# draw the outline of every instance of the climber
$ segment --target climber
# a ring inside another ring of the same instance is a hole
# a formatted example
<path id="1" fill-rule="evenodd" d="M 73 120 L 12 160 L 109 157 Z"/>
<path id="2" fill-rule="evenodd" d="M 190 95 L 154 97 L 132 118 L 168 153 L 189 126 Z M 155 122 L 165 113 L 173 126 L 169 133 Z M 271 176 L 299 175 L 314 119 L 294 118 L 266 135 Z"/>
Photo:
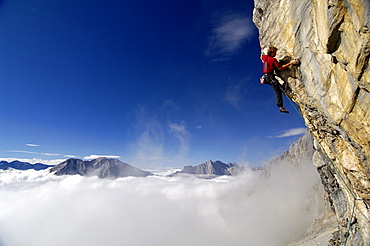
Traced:
<path id="1" fill-rule="evenodd" d="M 288 68 L 290 66 L 294 64 L 298 64 L 300 62 L 296 59 L 295 59 L 288 63 L 283 65 L 278 62 L 275 57 L 278 49 L 275 47 L 269 47 L 267 53 L 267 55 L 261 55 L 261 59 L 263 63 L 263 75 L 261 79 L 261 84 L 269 84 L 272 88 L 274 91 L 276 101 L 277 105 L 280 109 L 280 112 L 285 113 L 290 113 L 283 106 L 282 89 L 274 73 L 275 70 L 284 70 Z"/>

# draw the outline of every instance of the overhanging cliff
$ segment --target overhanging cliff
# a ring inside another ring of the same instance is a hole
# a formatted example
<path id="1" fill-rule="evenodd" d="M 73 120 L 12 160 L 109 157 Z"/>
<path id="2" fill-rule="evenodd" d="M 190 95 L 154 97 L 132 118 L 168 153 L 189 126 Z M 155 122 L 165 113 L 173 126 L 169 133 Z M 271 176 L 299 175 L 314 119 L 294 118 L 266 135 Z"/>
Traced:
<path id="1" fill-rule="evenodd" d="M 259 30 L 261 49 L 271 46 L 275 46 L 279 49 L 278 56 L 283 63 L 288 60 L 297 57 L 301 60 L 301 64 L 280 73 L 281 77 L 288 82 L 293 92 L 292 98 L 297 105 L 307 126 L 323 150 L 322 154 L 325 160 L 316 165 L 321 177 L 326 193 L 325 198 L 328 210 L 335 214 L 337 222 L 337 229 L 331 236 L 328 242 L 332 245 L 370 245 L 370 131 L 370 70 L 369 66 L 370 48 L 370 1 L 355 0 L 256 0 L 253 20 Z M 325 223 L 321 223 L 321 227 L 325 227 Z"/>

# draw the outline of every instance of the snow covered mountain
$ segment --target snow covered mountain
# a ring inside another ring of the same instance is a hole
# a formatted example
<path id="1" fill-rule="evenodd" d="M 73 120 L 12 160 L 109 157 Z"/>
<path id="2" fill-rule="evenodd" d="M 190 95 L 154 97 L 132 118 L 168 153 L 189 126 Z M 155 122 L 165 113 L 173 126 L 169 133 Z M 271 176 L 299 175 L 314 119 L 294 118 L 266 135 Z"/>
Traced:
<path id="1" fill-rule="evenodd" d="M 208 160 L 208 161 L 202 164 L 195 166 L 185 166 L 182 170 L 177 172 L 171 175 L 173 176 L 181 174 L 187 174 L 208 175 L 215 175 L 219 176 L 226 175 L 235 175 L 242 171 L 244 169 L 240 167 L 235 163 L 228 163 L 226 164 L 220 161 L 216 161 L 214 162 L 210 160 Z"/>
<path id="2" fill-rule="evenodd" d="M 146 177 L 154 174 L 147 171 L 142 170 L 120 161 L 116 159 L 99 158 L 90 161 L 86 161 L 78 159 L 69 159 L 57 165 L 49 171 L 52 172 L 56 175 L 73 175 L 78 174 L 84 176 L 97 176 L 100 178 L 115 178 L 132 176 L 137 177 Z"/>

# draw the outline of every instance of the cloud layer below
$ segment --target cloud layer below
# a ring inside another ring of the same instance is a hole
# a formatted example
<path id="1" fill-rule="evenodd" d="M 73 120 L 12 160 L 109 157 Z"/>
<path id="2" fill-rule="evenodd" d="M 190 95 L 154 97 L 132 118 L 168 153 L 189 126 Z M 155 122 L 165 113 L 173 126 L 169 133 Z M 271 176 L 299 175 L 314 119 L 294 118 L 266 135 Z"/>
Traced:
<path id="1" fill-rule="evenodd" d="M 319 178 L 312 164 L 295 167 L 287 162 L 273 167 L 268 178 L 248 170 L 240 176 L 209 179 L 155 176 L 146 178 L 123 178 L 115 180 L 100 180 L 95 177 L 86 178 L 79 176 L 60 177 L 49 174 L 47 170 L 41 171 L 19 171 L 15 170 L 0 171 L 0 245 L 5 246 L 26 245 L 30 246 L 63 245 L 156 245 L 167 246 L 210 245 L 214 246 L 235 245 L 286 245 L 286 241 L 306 229 L 315 219 L 322 204 L 316 204 L 322 199 L 318 193 L 312 193 L 313 187 L 319 182 Z"/>

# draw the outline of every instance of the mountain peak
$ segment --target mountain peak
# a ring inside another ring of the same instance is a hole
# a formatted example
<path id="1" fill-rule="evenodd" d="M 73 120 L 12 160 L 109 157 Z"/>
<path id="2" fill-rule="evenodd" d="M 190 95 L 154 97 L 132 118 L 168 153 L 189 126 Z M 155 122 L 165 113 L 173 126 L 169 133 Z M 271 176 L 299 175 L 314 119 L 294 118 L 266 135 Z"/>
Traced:
<path id="1" fill-rule="evenodd" d="M 86 161 L 78 159 L 69 159 L 52 168 L 49 172 L 53 172 L 57 175 L 76 175 L 76 174 L 84 176 L 97 176 L 100 178 L 115 178 L 131 176 L 138 177 L 146 177 L 154 174 L 137 168 L 122 162 L 117 159 L 109 159 L 105 157 L 100 157 L 90 161 Z"/>
<path id="2" fill-rule="evenodd" d="M 15 161 L 10 162 L 10 163 L 6 161 L 1 161 L 0 164 L 0 169 L 5 170 L 9 168 L 11 168 L 21 170 L 30 170 L 28 169 L 41 170 L 46 169 L 53 166 L 49 165 L 47 165 L 40 163 L 31 164 L 27 162 L 23 162 L 15 160 Z"/>
<path id="3" fill-rule="evenodd" d="M 190 166 L 192 165 L 185 166 L 182 170 L 175 173 L 173 175 L 183 174 L 187 174 L 208 175 L 215 175 L 219 176 L 226 175 L 235 175 L 242 171 L 244 169 L 240 167 L 235 163 L 230 163 L 226 164 L 220 161 L 216 161 L 214 162 L 211 160 L 207 160 L 207 161 L 199 165 L 195 166 Z"/>

